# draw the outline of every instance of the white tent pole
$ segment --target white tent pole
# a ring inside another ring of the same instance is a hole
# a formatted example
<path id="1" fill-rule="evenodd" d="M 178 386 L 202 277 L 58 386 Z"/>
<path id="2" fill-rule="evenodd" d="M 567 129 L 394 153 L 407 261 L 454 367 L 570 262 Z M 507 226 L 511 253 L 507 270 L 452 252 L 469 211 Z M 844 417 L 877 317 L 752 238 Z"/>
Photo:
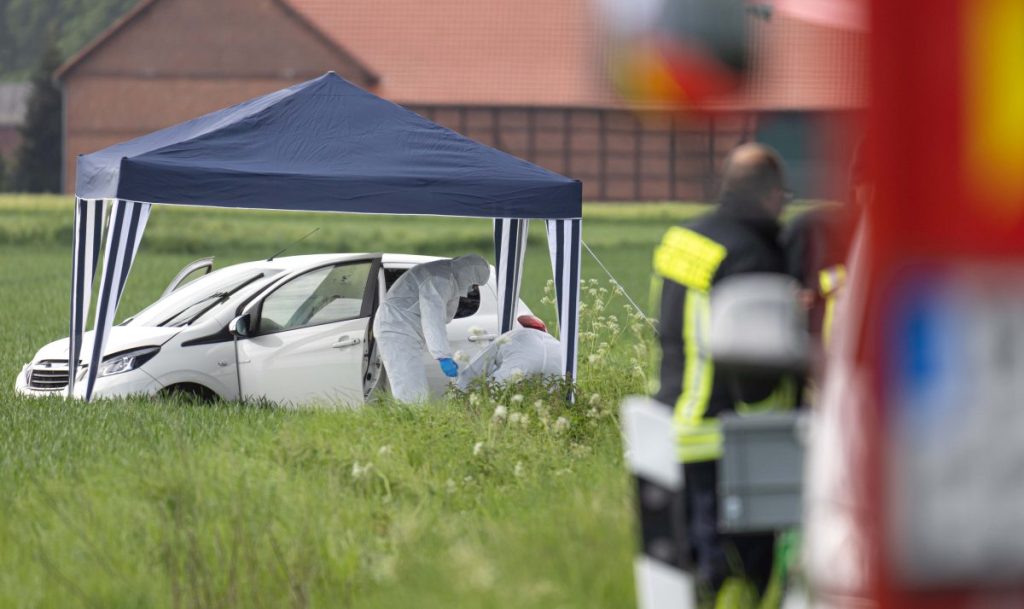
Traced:
<path id="1" fill-rule="evenodd" d="M 496 280 L 498 289 L 499 333 L 507 332 L 513 328 L 517 316 L 526 238 L 529 220 L 525 219 L 503 219 L 499 218 L 494 220 L 495 258 Z"/>
<path id="2" fill-rule="evenodd" d="M 75 198 L 75 203 L 72 245 L 72 283 L 70 307 L 69 349 L 68 356 L 68 397 L 73 396 L 76 377 L 78 372 L 85 321 L 89 313 L 95 271 L 98 261 L 102 236 L 104 201 Z"/>
<path id="3" fill-rule="evenodd" d="M 577 362 L 580 282 L 581 226 L 581 219 L 547 220 L 547 231 L 555 284 L 558 309 L 559 336 L 562 348 L 563 368 L 568 380 L 575 382 L 577 371 Z"/>
<path id="4" fill-rule="evenodd" d="M 85 397 L 86 402 L 91 399 L 106 342 L 109 336 L 118 304 L 123 293 L 125 283 L 140 242 L 151 208 L 150 204 L 118 200 L 113 204 L 108 232 L 94 327 L 95 335 L 86 378 Z"/>

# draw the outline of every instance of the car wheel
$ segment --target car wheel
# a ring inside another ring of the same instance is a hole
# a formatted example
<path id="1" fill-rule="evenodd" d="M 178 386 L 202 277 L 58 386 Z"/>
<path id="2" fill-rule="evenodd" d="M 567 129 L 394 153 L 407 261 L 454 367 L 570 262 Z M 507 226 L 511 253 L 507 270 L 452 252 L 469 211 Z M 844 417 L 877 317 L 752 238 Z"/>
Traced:
<path id="1" fill-rule="evenodd" d="M 188 403 L 207 404 L 215 402 L 219 400 L 219 396 L 207 387 L 193 383 L 180 383 L 163 388 L 159 393 L 160 397 Z"/>

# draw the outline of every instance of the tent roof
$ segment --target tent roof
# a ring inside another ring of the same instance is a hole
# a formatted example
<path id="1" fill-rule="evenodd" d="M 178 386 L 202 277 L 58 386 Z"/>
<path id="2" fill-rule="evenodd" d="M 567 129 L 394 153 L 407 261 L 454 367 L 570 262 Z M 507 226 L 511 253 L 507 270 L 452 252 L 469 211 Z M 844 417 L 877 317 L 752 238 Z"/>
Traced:
<path id="1" fill-rule="evenodd" d="M 577 218 L 581 216 L 581 183 L 469 139 L 353 85 L 331 72 L 322 77 L 78 158 L 76 196 L 87 199 L 116 198 L 140 202 L 266 209 L 516 218 Z"/>

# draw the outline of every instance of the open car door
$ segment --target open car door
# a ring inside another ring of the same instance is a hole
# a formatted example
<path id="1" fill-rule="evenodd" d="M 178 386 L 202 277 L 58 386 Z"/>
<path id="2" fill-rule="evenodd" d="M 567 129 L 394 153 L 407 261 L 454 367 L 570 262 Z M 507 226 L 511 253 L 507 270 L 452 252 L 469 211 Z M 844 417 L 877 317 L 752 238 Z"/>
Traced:
<path id="1" fill-rule="evenodd" d="M 369 342 L 369 332 L 378 284 L 381 255 L 374 255 L 305 270 L 286 277 L 264 295 L 247 306 L 243 316 L 247 332 L 237 341 L 239 373 L 242 394 L 247 401 L 262 399 L 288 406 L 315 405 L 356 406 L 364 402 L 364 379 Z"/>

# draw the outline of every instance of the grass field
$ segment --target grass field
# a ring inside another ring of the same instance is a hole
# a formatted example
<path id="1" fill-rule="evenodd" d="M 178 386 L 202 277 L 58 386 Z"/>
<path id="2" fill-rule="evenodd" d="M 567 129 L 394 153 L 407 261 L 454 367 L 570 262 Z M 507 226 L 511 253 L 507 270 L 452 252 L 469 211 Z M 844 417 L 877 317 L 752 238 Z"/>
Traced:
<path id="1" fill-rule="evenodd" d="M 0 197 L 0 576 L 0 607 L 624 607 L 632 602 L 633 527 L 629 479 L 624 471 L 615 408 L 622 395 L 643 391 L 648 381 L 650 336 L 644 325 L 628 313 L 592 259 L 584 253 L 584 304 L 580 405 L 570 410 L 531 387 L 449 400 L 418 409 L 385 405 L 348 412 L 293 412 L 232 404 L 194 405 L 168 401 L 133 400 L 88 404 L 15 398 L 14 377 L 42 344 L 66 335 L 70 263 L 71 201 L 63 197 Z M 124 318 L 153 300 L 183 263 L 215 254 L 218 266 L 268 255 L 318 226 L 322 230 L 288 252 L 383 251 L 446 255 L 476 252 L 492 257 L 490 221 L 156 208 L 117 318 Z M 666 227 L 700 211 L 696 205 L 588 205 L 583 237 L 632 295 L 646 305 L 651 251 Z M 523 299 L 550 323 L 554 308 L 542 299 L 551 270 L 541 225 L 532 227 L 524 277 Z M 498 404 L 509 409 L 505 417 L 493 415 Z"/>

